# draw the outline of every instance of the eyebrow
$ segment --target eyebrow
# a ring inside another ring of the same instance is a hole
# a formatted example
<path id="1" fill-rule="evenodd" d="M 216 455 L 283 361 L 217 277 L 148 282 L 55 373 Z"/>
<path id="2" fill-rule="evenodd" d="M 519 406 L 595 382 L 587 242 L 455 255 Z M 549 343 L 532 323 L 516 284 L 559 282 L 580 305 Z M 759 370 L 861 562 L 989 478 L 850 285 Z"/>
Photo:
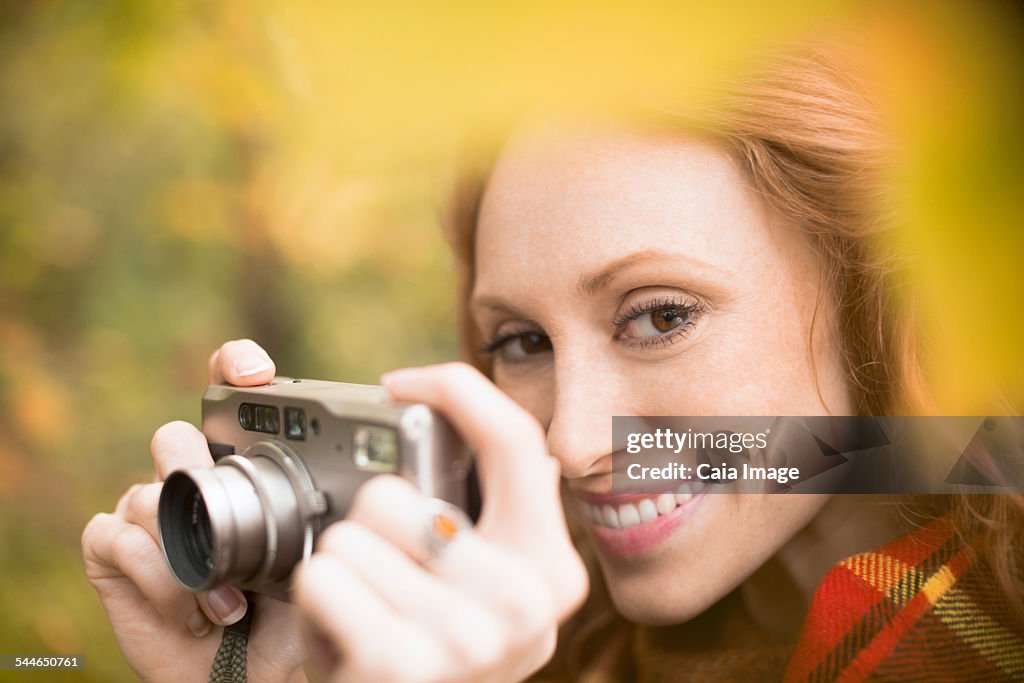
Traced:
<path id="1" fill-rule="evenodd" d="M 650 261 L 670 261 L 681 262 L 703 270 L 715 272 L 717 268 L 706 262 L 697 259 L 687 254 L 649 249 L 629 254 L 610 263 L 593 272 L 581 274 L 577 282 L 577 291 L 584 297 L 591 297 L 607 287 L 620 275 L 632 267 Z M 526 320 L 532 318 L 499 296 L 483 295 L 471 297 L 470 308 L 485 308 Z"/>
<path id="2" fill-rule="evenodd" d="M 642 250 L 625 256 L 610 263 L 595 272 L 582 274 L 579 278 L 577 284 L 577 291 L 585 297 L 589 297 L 608 287 L 622 272 L 634 266 L 647 261 L 666 260 L 681 261 L 703 270 L 715 270 L 710 264 L 696 259 L 689 255 L 677 253 L 668 253 L 658 250 Z"/>
<path id="3" fill-rule="evenodd" d="M 509 304 L 500 297 L 488 296 L 475 296 L 470 299 L 469 306 L 470 312 L 475 308 L 483 308 L 487 309 L 532 323 L 532 318 L 519 309 Z"/>

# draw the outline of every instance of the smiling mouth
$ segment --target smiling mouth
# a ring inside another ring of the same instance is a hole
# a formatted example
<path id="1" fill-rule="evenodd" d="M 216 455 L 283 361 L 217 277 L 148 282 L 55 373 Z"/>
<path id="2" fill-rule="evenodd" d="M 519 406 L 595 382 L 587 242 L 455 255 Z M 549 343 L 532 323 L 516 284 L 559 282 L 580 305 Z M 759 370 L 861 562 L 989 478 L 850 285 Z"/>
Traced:
<path id="1" fill-rule="evenodd" d="M 661 517 L 668 517 L 680 507 L 686 505 L 709 486 L 703 483 L 683 483 L 673 491 L 641 498 L 624 502 L 616 503 L 612 501 L 601 503 L 583 501 L 582 506 L 587 517 L 595 526 L 606 529 L 624 530 L 654 522 Z"/>

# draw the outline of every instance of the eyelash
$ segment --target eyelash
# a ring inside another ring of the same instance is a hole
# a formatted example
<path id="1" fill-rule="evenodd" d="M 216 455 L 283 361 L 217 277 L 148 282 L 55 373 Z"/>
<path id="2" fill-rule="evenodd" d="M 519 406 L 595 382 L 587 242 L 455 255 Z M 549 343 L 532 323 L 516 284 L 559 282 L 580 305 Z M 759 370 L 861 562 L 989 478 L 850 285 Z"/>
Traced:
<path id="1" fill-rule="evenodd" d="M 651 300 L 633 305 L 628 310 L 616 317 L 611 324 L 617 329 L 621 329 L 630 322 L 657 311 L 670 308 L 677 310 L 680 316 L 687 320 L 677 328 L 658 336 L 643 338 L 634 342 L 635 345 L 645 348 L 668 345 L 677 339 L 689 334 L 704 311 L 704 307 L 698 302 L 686 302 L 680 299 L 663 298 Z M 486 342 L 478 349 L 482 354 L 493 355 L 511 340 L 531 334 L 543 334 L 534 330 L 521 330 L 507 333 Z"/>
<path id="2" fill-rule="evenodd" d="M 541 334 L 534 331 L 526 330 L 523 331 L 507 333 L 486 342 L 479 348 L 479 352 L 486 355 L 490 355 L 494 354 L 502 347 L 509 342 L 517 338 L 530 334 Z"/>
<path id="3" fill-rule="evenodd" d="M 667 309 L 673 309 L 685 320 L 683 324 L 672 330 L 657 336 L 640 338 L 632 343 L 643 348 L 651 348 L 657 346 L 665 346 L 689 334 L 704 311 L 704 307 L 698 302 L 688 302 L 681 299 L 663 298 L 641 302 L 633 305 L 626 311 L 618 316 L 612 323 L 615 328 L 620 329 L 629 323 L 657 311 Z"/>

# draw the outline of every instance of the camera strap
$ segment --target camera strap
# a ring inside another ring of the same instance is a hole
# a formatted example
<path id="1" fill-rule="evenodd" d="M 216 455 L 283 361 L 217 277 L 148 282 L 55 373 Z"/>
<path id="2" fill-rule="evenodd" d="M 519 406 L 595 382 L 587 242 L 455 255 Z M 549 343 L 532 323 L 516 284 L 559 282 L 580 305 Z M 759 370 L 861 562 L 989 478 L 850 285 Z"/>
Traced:
<path id="1" fill-rule="evenodd" d="M 251 595 L 247 594 L 248 607 L 244 616 L 237 622 L 224 628 L 221 642 L 212 663 L 208 683 L 247 683 L 247 646 L 250 629 L 255 610 L 255 601 Z"/>

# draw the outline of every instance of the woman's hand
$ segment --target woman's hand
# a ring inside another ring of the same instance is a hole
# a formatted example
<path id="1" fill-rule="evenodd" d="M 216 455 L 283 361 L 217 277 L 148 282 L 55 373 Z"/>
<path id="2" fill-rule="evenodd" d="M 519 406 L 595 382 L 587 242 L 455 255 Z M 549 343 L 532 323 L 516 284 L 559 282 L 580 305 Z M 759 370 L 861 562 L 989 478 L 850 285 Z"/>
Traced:
<path id="1" fill-rule="evenodd" d="M 569 538 L 559 495 L 559 465 L 546 451 L 544 433 L 536 421 L 477 371 L 465 364 L 456 363 L 390 372 L 382 380 L 396 399 L 427 404 L 445 414 L 476 454 L 485 507 L 474 531 L 462 531 L 434 558 L 427 551 L 427 501 L 407 480 L 387 475 L 377 476 L 360 488 L 347 519 L 330 527 L 321 538 L 316 552 L 296 580 L 296 601 L 313 630 L 313 662 L 334 681 L 519 681 L 546 663 L 554 650 L 558 623 L 577 608 L 587 593 L 586 571 Z"/>
<path id="2" fill-rule="evenodd" d="M 214 465 L 204 437 L 194 426 L 180 421 L 161 426 L 152 439 L 151 450 L 156 472 L 156 483 L 133 486 L 122 496 L 113 514 L 97 514 L 89 523 L 81 536 L 86 575 L 98 594 L 128 663 L 143 680 L 184 682 L 205 681 L 221 639 L 222 626 L 236 622 L 245 612 L 244 596 L 235 588 L 224 586 L 213 591 L 194 594 L 181 587 L 170 574 L 158 544 L 157 507 L 163 480 L 175 469 Z M 301 666 L 305 656 L 294 606 L 260 596 L 250 640 L 248 667 L 251 681 L 303 680 Z M 268 355 L 250 340 L 225 343 L 209 360 L 210 383 L 226 381 L 239 386 L 267 383 L 274 376 L 274 366 Z"/>

